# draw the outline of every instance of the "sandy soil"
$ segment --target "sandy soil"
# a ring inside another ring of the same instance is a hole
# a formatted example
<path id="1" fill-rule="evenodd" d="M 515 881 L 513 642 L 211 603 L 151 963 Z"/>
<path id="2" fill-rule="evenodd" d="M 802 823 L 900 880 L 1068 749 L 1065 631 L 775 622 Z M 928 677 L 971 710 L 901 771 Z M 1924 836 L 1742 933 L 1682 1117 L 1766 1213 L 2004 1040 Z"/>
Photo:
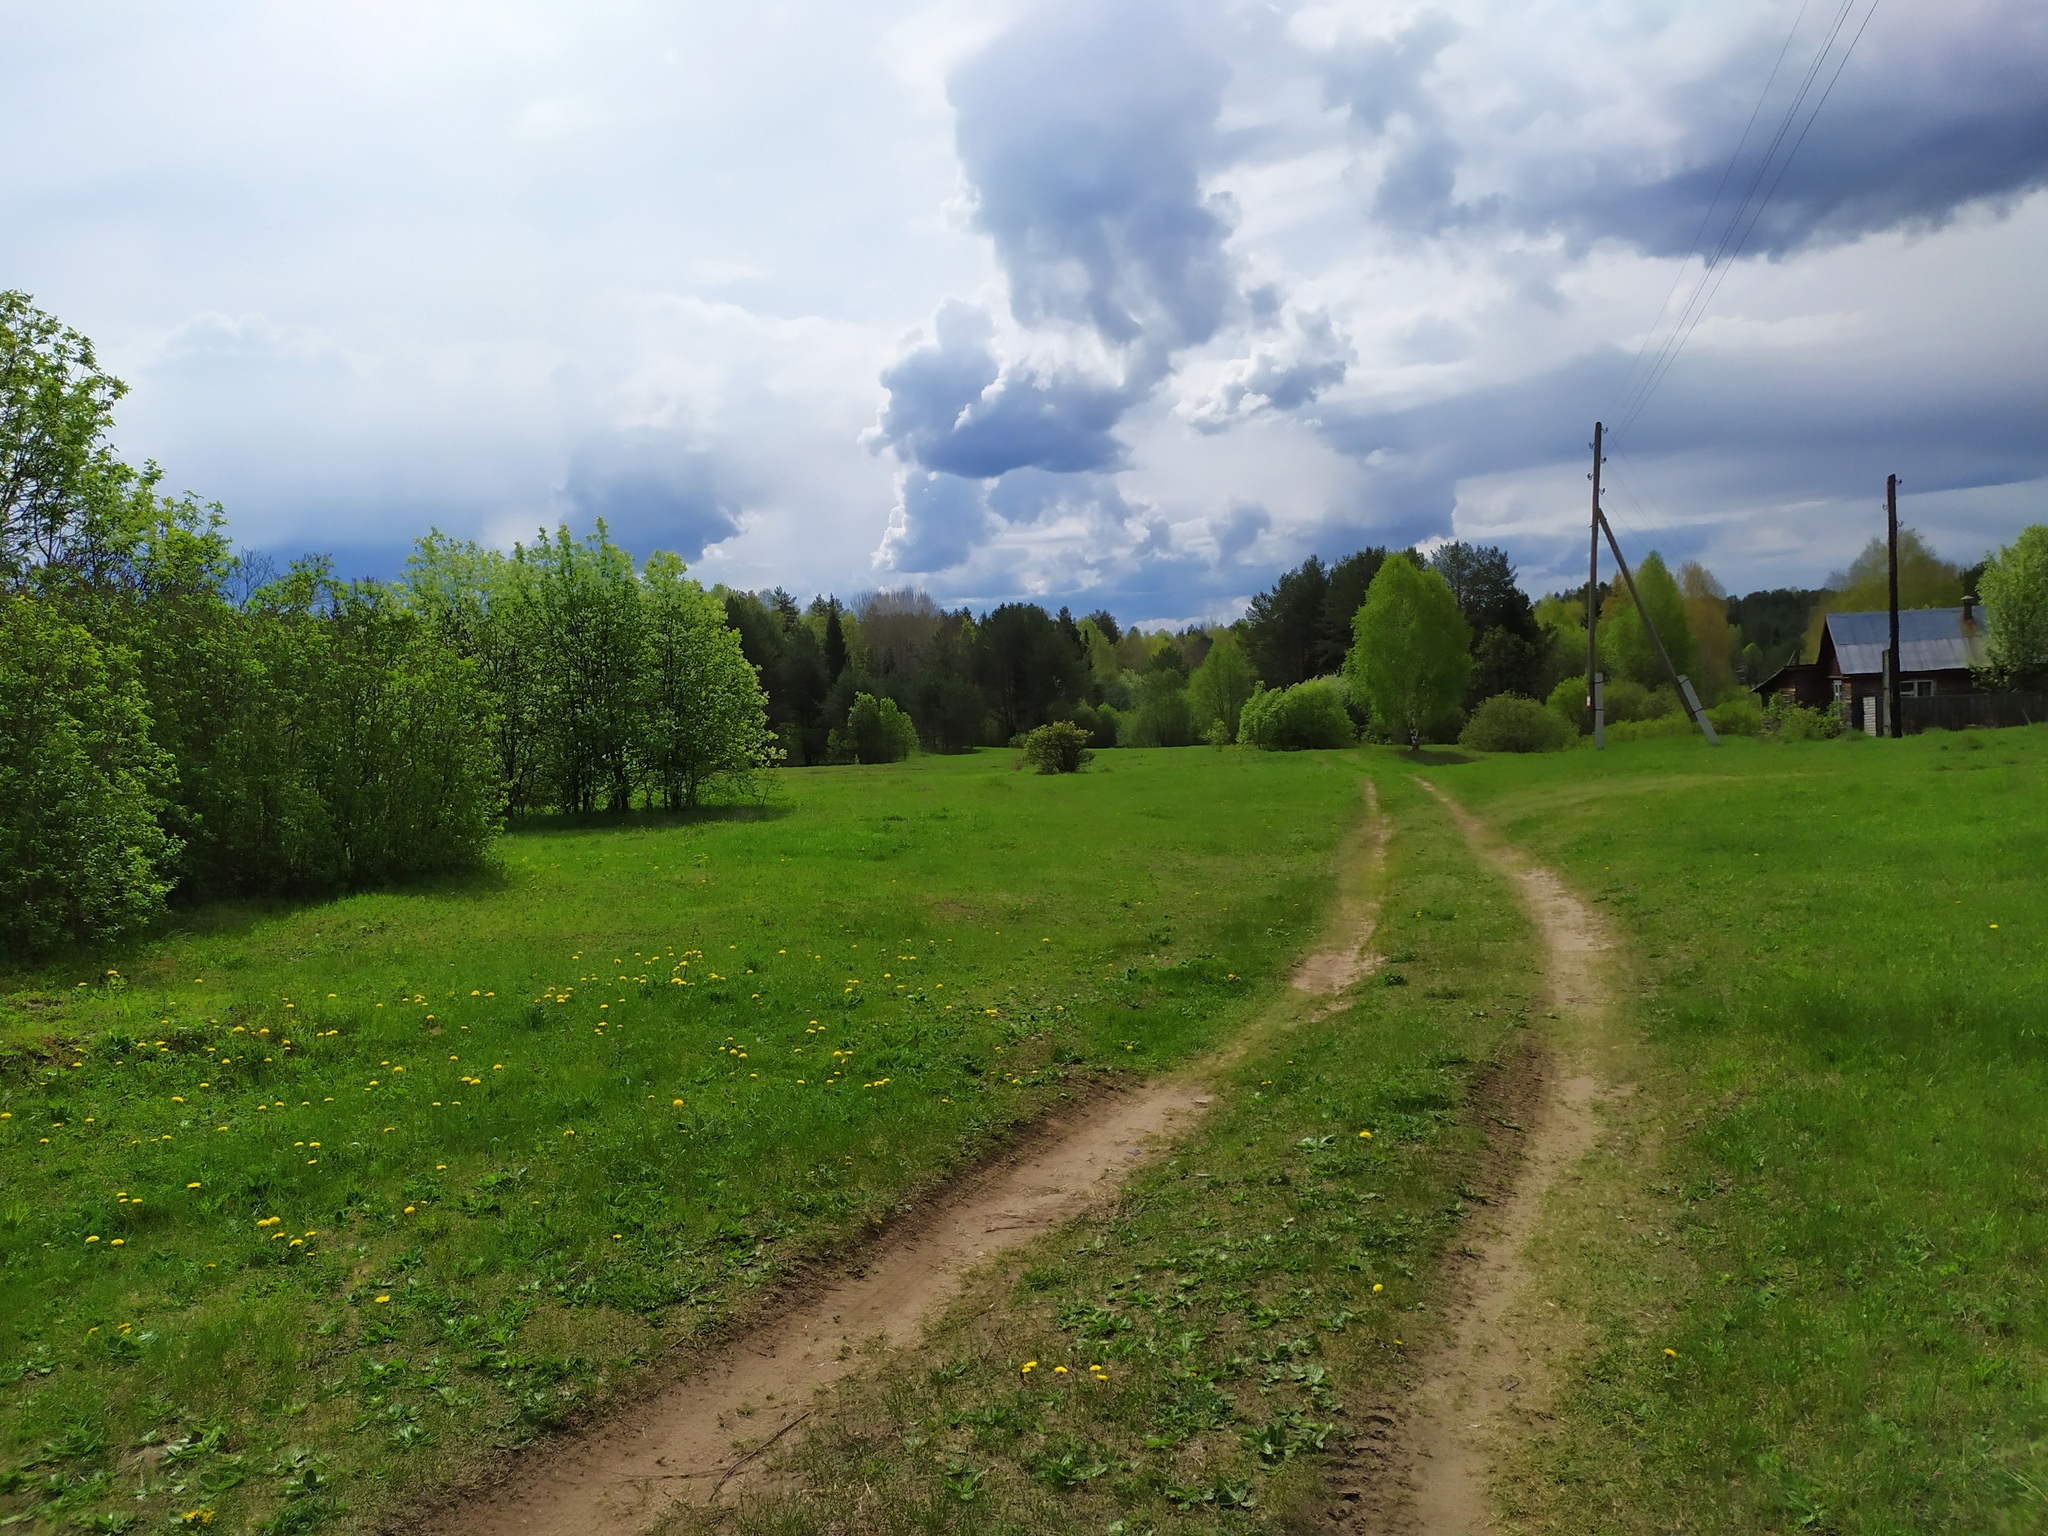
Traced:
<path id="1" fill-rule="evenodd" d="M 1480 1536 L 1493 1531 L 1489 1448 L 1524 1430 L 1546 1401 L 1576 1340 L 1575 1329 L 1552 1309 L 1531 1304 L 1532 1267 L 1527 1251 L 1553 1187 L 1591 1150 L 1599 1130 L 1598 1104 L 1621 1091 L 1600 1076 L 1597 1051 L 1577 1050 L 1562 1064 L 1553 1046 L 1536 1046 L 1477 1097 L 1499 1129 L 1490 1168 L 1491 1201 L 1466 1241 L 1454 1287 L 1451 1337 L 1421 1361 L 1409 1401 L 1366 1414 L 1365 1450 L 1330 1515 L 1340 1529 L 1384 1536 Z M 1581 1043 L 1598 1035 L 1608 1016 L 1607 955 L 1614 945 L 1604 925 L 1553 875 L 1496 841 L 1486 826 L 1426 780 L 1417 781 L 1447 806 L 1476 852 L 1513 881 L 1543 943 L 1545 975 L 1554 1009 Z"/>
<path id="2" fill-rule="evenodd" d="M 725 1353 L 696 1367 L 670 1388 L 581 1436 L 534 1451 L 504 1483 L 446 1513 L 431 1529 L 457 1536 L 571 1536 L 647 1530 L 673 1505 L 727 1495 L 760 1453 L 808 1414 L 815 1392 L 859 1366 L 865 1350 L 913 1341 L 923 1322 L 954 1298 L 967 1271 L 1110 1198 L 1134 1169 L 1163 1145 L 1164 1138 L 1207 1102 L 1199 1090 L 1180 1085 L 1156 1085 L 1094 1101 L 1063 1123 L 1046 1123 L 1027 1154 L 948 1190 L 897 1238 L 871 1250 L 864 1268 L 829 1283 Z"/>
<path id="3" fill-rule="evenodd" d="M 1238 1059 L 1261 1030 L 1254 1028 L 1194 1066 L 1189 1081 L 1158 1083 L 1099 1099 L 1033 1127 L 1017 1156 L 956 1183 L 866 1253 L 864 1266 L 820 1284 L 781 1313 L 758 1321 L 739 1342 L 693 1365 L 673 1384 L 588 1431 L 525 1451 L 505 1478 L 412 1527 L 454 1536 L 626 1536 L 651 1529 L 673 1507 L 737 1496 L 773 1445 L 809 1417 L 818 1393 L 883 1348 L 907 1345 L 959 1294 L 969 1273 L 992 1258 L 1111 1200 L 1136 1168 L 1160 1153 L 1211 1101 L 1197 1081 Z M 1336 998 L 1377 963 L 1367 949 L 1377 918 L 1376 883 L 1389 831 L 1370 781 L 1364 783 L 1368 815 L 1339 856 L 1339 890 L 1329 929 L 1339 940 L 1303 964 L 1293 981 L 1298 989 L 1325 1000 L 1308 1018 L 1321 1019 L 1342 1005 Z"/>

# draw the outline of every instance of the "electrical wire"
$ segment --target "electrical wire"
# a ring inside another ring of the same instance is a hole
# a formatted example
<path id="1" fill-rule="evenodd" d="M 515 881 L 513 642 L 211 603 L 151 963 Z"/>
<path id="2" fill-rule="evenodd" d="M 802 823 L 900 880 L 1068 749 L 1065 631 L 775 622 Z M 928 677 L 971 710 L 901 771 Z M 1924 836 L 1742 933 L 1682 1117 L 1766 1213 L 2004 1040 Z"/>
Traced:
<path id="1" fill-rule="evenodd" d="M 1882 0 L 1872 0 L 1853 36 L 1836 61 L 1833 73 L 1781 159 L 1780 154 L 1859 1 L 1842 0 L 1736 207 L 1704 263 L 1698 279 L 1667 336 L 1640 379 L 1633 363 L 1624 381 L 1622 407 L 1612 435 L 1618 436 L 1633 426 L 1705 316 L 1728 273 L 1743 252 L 1839 79 Z M 1722 179 L 1725 187 L 1748 139 L 1748 127 Z M 1798 18 L 1770 78 L 1773 83 L 1800 24 Z M 1721 197 L 1718 190 L 1702 226 L 1710 222 Z M 1668 295 L 1658 317 L 1658 325 L 1669 306 Z M 1655 326 L 1640 351 L 1646 354 Z"/>

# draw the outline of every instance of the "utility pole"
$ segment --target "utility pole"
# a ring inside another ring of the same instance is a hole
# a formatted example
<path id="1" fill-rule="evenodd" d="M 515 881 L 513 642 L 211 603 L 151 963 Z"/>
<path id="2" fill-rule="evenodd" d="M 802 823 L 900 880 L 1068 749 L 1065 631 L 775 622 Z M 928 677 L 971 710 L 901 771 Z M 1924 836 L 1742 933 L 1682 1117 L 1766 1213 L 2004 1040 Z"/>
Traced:
<path id="1" fill-rule="evenodd" d="M 1677 673 L 1644 603 L 1599 500 L 1603 432 L 1602 423 L 1596 422 L 1593 455 L 1592 545 L 1588 592 L 1589 706 L 1593 712 L 1596 749 L 1604 746 L 1604 715 L 1600 675 L 1593 670 L 1595 653 L 1593 625 L 1599 537 L 1604 533 L 1622 579 L 1691 719 L 1709 744 L 1718 745 L 1720 741 L 1688 677 Z"/>
<path id="2" fill-rule="evenodd" d="M 1885 681 L 1888 733 L 1894 739 L 1902 738 L 1900 652 L 1897 492 L 1898 476 L 1890 473 L 1887 478 L 1887 527 L 1889 570 L 1889 646 L 1886 656 L 1886 674 Z"/>
<path id="3" fill-rule="evenodd" d="M 1587 703 L 1596 750 L 1604 750 L 1604 715 L 1603 680 L 1597 669 L 1597 651 L 1596 636 L 1598 599 L 1598 556 L 1601 516 L 1600 509 L 1603 424 L 1596 420 L 1594 440 L 1592 444 L 1593 464 L 1590 477 L 1592 484 L 1586 631 L 1588 636 Z"/>

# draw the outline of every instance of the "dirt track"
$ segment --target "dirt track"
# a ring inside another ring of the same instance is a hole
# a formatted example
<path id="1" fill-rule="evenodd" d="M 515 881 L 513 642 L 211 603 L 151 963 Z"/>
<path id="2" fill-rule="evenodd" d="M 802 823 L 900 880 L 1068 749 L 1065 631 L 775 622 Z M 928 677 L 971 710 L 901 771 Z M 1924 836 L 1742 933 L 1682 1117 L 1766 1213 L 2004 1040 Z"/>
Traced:
<path id="1" fill-rule="evenodd" d="M 432 1529 L 457 1536 L 586 1536 L 645 1531 L 673 1504 L 709 1501 L 743 1475 L 758 1453 L 807 1415 L 816 1392 L 855 1368 L 870 1346 L 904 1344 L 958 1292 L 965 1274 L 991 1256 L 1063 1223 L 1112 1196 L 1130 1173 L 1208 1100 L 1196 1088 L 1166 1083 L 1096 1100 L 1067 1120 L 1044 1123 L 1030 1153 L 947 1190 L 902 1236 L 877 1246 L 862 1270 L 826 1285 L 793 1309 L 753 1330 L 741 1343 L 618 1418 L 561 1444 L 538 1449 L 505 1482 L 449 1511 Z"/>
<path id="2" fill-rule="evenodd" d="M 1452 1338 L 1425 1360 L 1410 1404 L 1400 1416 L 1385 1474 L 1404 1497 L 1372 1501 L 1352 1528 L 1408 1536 L 1479 1536 L 1493 1530 L 1488 1449 L 1521 1429 L 1526 1411 L 1546 1400 L 1573 1339 L 1555 1312 L 1529 1303 L 1533 1270 L 1527 1251 L 1551 1188 L 1591 1149 L 1598 1131 L 1597 1104 L 1614 1091 L 1597 1073 L 1597 1063 L 1578 1061 L 1543 1071 L 1541 1057 L 1516 1129 L 1525 1139 L 1508 1192 L 1490 1208 L 1491 1221 L 1469 1238 Z M 1543 944 L 1545 977 L 1555 1012 L 1597 1032 L 1609 1012 L 1606 954 L 1614 947 L 1602 923 L 1552 874 L 1496 841 L 1487 826 L 1426 780 L 1417 780 L 1446 806 L 1478 855 L 1513 880 Z"/>

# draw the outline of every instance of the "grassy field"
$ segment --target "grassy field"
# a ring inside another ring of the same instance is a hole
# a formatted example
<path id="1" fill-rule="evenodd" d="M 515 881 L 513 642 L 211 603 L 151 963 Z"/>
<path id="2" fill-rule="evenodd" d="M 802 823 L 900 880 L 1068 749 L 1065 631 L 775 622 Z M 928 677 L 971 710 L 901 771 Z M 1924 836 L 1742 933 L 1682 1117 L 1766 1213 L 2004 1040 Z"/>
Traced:
<path id="1" fill-rule="evenodd" d="M 1502 1484 L 1525 1529 L 1579 1532 L 2015 1532 L 2048 1529 L 2048 729 L 1776 746 L 1735 739 L 1716 752 L 1688 739 L 1462 768 L 1444 782 L 1611 912 L 1629 941 L 1625 991 L 1646 1077 L 1622 1146 L 1561 1216 L 1548 1252 L 1555 1299 L 1587 1320 L 1593 1341 L 1555 1427 Z"/>
<path id="2" fill-rule="evenodd" d="M 1216 1042 L 1264 1005 L 1318 922 L 1334 845 L 1359 812 L 1354 759 L 1202 752 L 1114 754 L 1087 774 L 1055 779 L 1011 771 L 1012 753 L 780 775 L 782 800 L 756 816 L 535 826 L 506 839 L 497 874 L 468 884 L 267 910 L 202 910 L 155 943 L 0 978 L 0 1363 L 0 1516 L 39 1530 L 211 1517 L 228 1530 L 366 1523 L 477 1459 L 601 1402 L 654 1353 L 715 1332 L 808 1255 L 843 1246 L 1089 1074 L 1154 1071 Z"/>
<path id="3" fill-rule="evenodd" d="M 1441 1332 L 1439 1258 L 1494 1185 L 1486 1138 L 1515 1108 L 1503 1095 L 1523 1074 L 1538 990 L 1527 927 L 1505 882 L 1473 862 L 1457 829 L 1390 753 L 1367 758 L 1396 831 L 1371 892 L 1383 912 L 1375 941 L 1388 962 L 1327 1019 L 1314 1019 L 1318 999 L 1276 998 L 1249 1033 L 1250 1050 L 1217 1076 L 1218 1105 L 1170 1159 L 1141 1176 L 1114 1211 L 1048 1238 L 1014 1260 L 909 1359 L 889 1359 L 846 1386 L 820 1428 L 778 1469 L 770 1493 L 735 1510 L 691 1512 L 674 1529 L 791 1536 L 844 1533 L 1314 1530 L 1348 1452 Z"/>
<path id="4" fill-rule="evenodd" d="M 752 819 L 553 826 L 514 834 L 491 880 L 287 910 L 207 913 L 140 950 L 7 978 L 0 1108 L 0 1515 L 45 1530 L 212 1512 L 225 1529 L 363 1525 L 485 1455 L 604 1402 L 654 1353 L 715 1334 L 808 1255 L 843 1247 L 1047 1104 L 1108 1072 L 1161 1070 L 1250 1031 L 1209 1120 L 1112 1213 L 1044 1244 L 995 1281 L 999 1307 L 947 1322 L 922 1358 L 879 1365 L 794 1455 L 773 1498 L 715 1522 L 740 1531 L 1291 1529 L 1326 1499 L 1372 1403 L 1397 1395 L 1415 1349 L 1438 1336 L 1439 1258 L 1490 1175 L 1484 1134 L 1541 1018 L 1525 921 L 1394 753 L 1274 754 L 1110 753 L 1078 778 L 1011 773 L 1008 754 L 784 775 L 785 802 Z M 1544 1287 L 1589 1341 L 1544 1432 L 1514 1454 L 1499 1487 L 1516 1530 L 1587 1532 L 2021 1532 L 2048 1526 L 2048 1062 L 2048 730 L 1796 744 L 1666 742 L 1429 768 L 1431 778 L 1601 905 L 1623 940 L 1617 989 L 1638 1085 L 1585 1178 L 1559 1190 L 1539 1255 Z M 1287 965 L 1316 938 L 1364 771 L 1395 826 L 1380 886 L 1387 971 L 1320 1024 L 1284 992 Z"/>

